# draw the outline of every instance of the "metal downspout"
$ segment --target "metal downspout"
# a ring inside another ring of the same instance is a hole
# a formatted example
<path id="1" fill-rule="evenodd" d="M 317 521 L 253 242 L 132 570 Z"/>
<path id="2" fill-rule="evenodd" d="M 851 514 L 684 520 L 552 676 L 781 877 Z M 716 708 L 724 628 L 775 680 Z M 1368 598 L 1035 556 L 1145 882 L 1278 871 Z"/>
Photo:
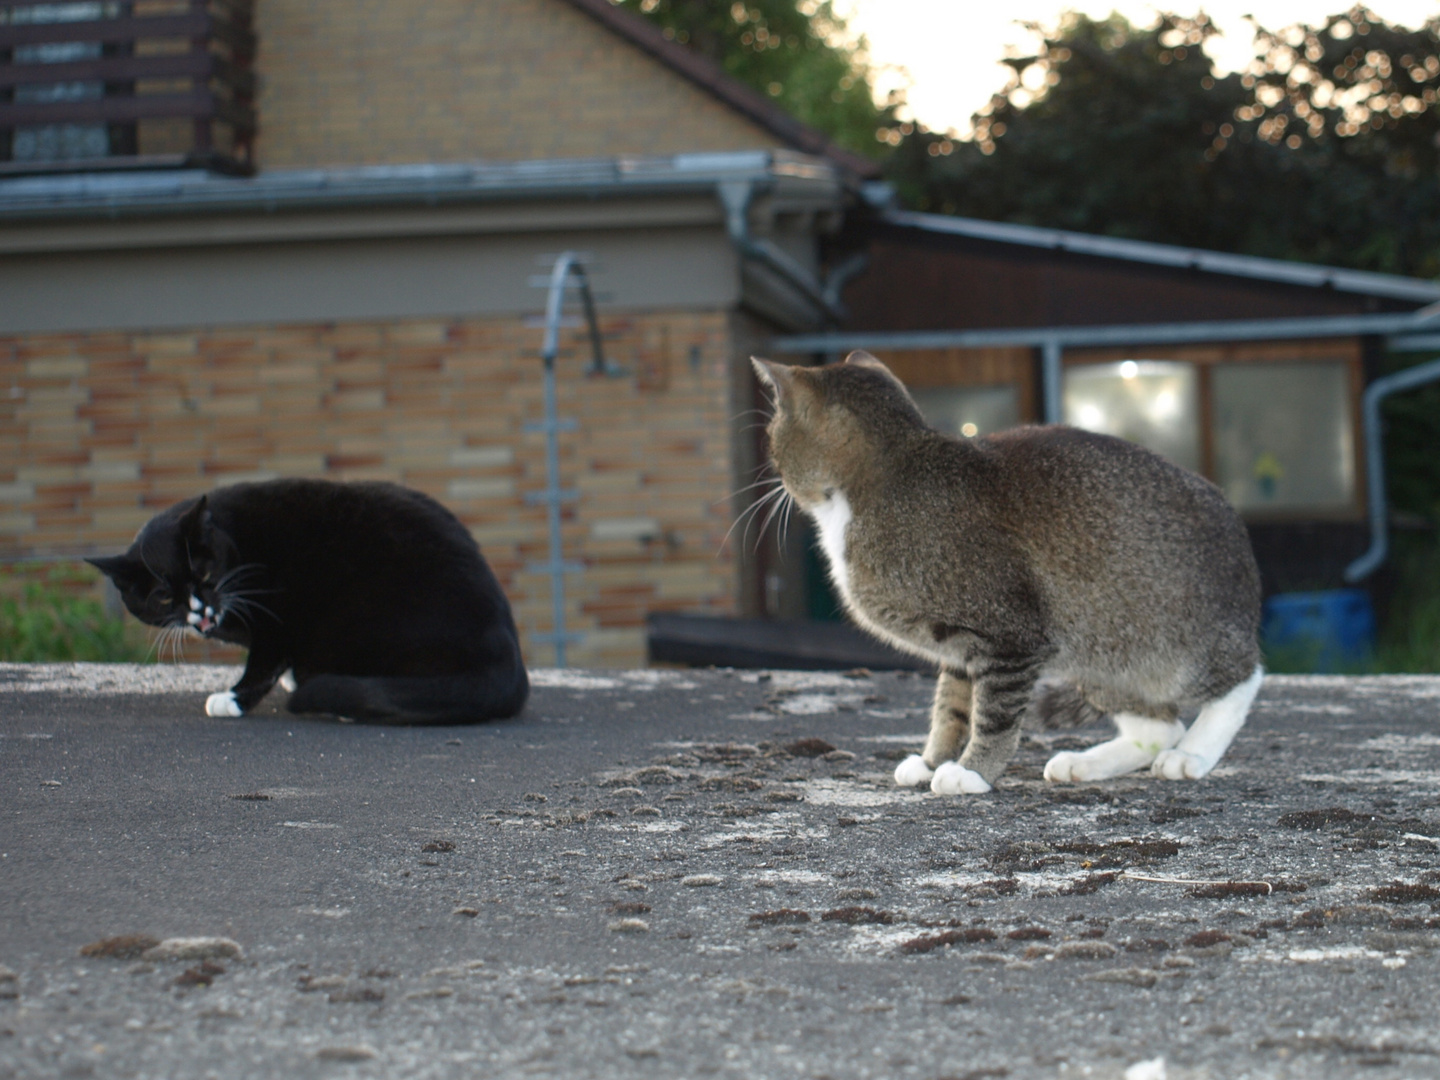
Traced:
<path id="1" fill-rule="evenodd" d="M 749 232 L 748 212 L 757 187 L 753 180 L 726 180 L 717 185 L 718 195 L 725 209 L 728 236 L 742 255 L 764 264 L 779 275 L 809 300 L 830 322 L 839 323 L 844 313 L 838 302 L 832 301 L 821 282 L 803 265 L 770 241 L 754 239 Z"/>
<path id="2" fill-rule="evenodd" d="M 1058 337 L 1044 339 L 1042 346 L 1042 398 L 1044 422 L 1048 424 L 1062 423 L 1063 415 L 1062 399 L 1063 391 L 1062 346 Z"/>
<path id="3" fill-rule="evenodd" d="M 1363 420 L 1365 431 L 1369 518 L 1371 525 L 1371 545 L 1367 551 L 1345 568 L 1343 576 L 1346 582 L 1354 584 L 1369 576 L 1384 562 L 1388 553 L 1388 513 L 1384 471 L 1382 418 L 1380 412 L 1380 403 L 1391 394 L 1440 380 L 1440 359 L 1436 359 L 1377 380 L 1368 387 L 1363 396 Z"/>

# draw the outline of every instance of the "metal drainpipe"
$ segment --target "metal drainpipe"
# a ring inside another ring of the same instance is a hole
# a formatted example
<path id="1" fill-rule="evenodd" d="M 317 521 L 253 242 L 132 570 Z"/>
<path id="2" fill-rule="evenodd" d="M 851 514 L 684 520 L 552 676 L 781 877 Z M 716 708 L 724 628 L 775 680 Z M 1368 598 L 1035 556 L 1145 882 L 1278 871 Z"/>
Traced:
<path id="1" fill-rule="evenodd" d="M 1440 359 L 1436 359 L 1377 380 L 1368 387 L 1363 398 L 1363 421 L 1365 429 L 1369 515 L 1371 526 L 1371 544 L 1368 550 L 1345 568 L 1343 576 L 1347 583 L 1354 584 L 1369 576 L 1385 561 L 1388 553 L 1388 512 L 1384 473 L 1383 430 L 1380 407 L 1382 401 L 1391 394 L 1440 380 Z"/>
<path id="2" fill-rule="evenodd" d="M 1045 340 L 1042 345 L 1042 399 L 1044 422 L 1048 424 L 1057 424 L 1063 421 L 1063 382 L 1062 347 L 1059 338 L 1052 337 Z"/>
<path id="3" fill-rule="evenodd" d="M 525 423 L 521 428 L 527 432 L 543 431 L 546 436 L 547 487 L 541 491 L 526 493 L 527 503 L 546 505 L 549 536 L 549 561 L 527 565 L 528 571 L 550 573 L 552 584 L 553 632 L 532 634 L 532 639 L 554 644 L 557 667 L 566 667 L 566 644 L 580 639 L 583 635 L 565 630 L 565 574 L 582 572 L 583 563 L 564 561 L 560 514 L 560 504 L 578 499 L 577 490 L 560 488 L 558 432 L 575 430 L 579 424 L 572 418 L 558 419 L 555 363 L 559 349 L 559 334 L 565 292 L 573 277 L 582 297 L 593 353 L 590 374 L 616 374 L 604 360 L 599 329 L 587 276 L 579 255 L 571 250 L 559 254 L 549 277 L 545 331 L 541 352 L 544 365 L 544 421 Z"/>
<path id="4" fill-rule="evenodd" d="M 744 255 L 764 264 L 779 275 L 800 292 L 832 322 L 839 323 L 845 314 L 838 303 L 831 300 L 821 282 L 799 262 L 768 240 L 756 240 L 749 232 L 748 211 L 755 194 L 756 184 L 751 180 L 721 181 L 717 186 L 719 197 L 726 211 L 727 232 L 738 250 Z"/>

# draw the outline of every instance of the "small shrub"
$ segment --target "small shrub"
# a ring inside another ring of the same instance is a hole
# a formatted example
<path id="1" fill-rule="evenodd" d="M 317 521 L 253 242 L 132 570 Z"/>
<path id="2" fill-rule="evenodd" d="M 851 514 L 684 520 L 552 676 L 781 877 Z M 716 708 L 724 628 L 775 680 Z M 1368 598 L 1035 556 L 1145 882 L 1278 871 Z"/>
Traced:
<path id="1" fill-rule="evenodd" d="M 140 662 L 154 658 L 138 627 L 108 614 L 97 596 L 98 572 L 80 563 L 21 564 L 0 568 L 0 662 L 65 662 L 69 661 Z"/>

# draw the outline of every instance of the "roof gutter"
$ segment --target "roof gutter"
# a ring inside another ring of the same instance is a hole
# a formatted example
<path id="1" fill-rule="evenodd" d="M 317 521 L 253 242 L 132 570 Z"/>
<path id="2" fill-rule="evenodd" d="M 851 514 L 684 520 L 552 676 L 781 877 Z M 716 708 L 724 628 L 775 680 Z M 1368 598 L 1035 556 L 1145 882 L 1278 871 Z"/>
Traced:
<path id="1" fill-rule="evenodd" d="M 799 292 L 830 322 L 839 322 L 844 316 L 843 308 L 830 295 L 821 281 L 804 266 L 771 241 L 752 237 L 749 227 L 749 209 L 758 188 L 754 179 L 722 180 L 717 186 L 718 195 L 726 212 L 727 231 L 731 240 L 742 255 L 766 266 Z"/>
<path id="2" fill-rule="evenodd" d="M 429 206 L 522 199 L 631 197 L 655 194 L 706 193 L 725 181 L 810 183 L 839 191 L 845 182 L 839 171 L 828 163 L 783 151 L 681 154 L 670 157 L 556 160 L 504 163 L 429 164 L 272 172 L 248 178 L 220 177 L 198 170 L 155 173 L 121 173 L 31 177 L 0 181 L 0 223 L 93 218 L 112 219 L 219 213 L 275 213 L 297 210 L 409 205 Z"/>

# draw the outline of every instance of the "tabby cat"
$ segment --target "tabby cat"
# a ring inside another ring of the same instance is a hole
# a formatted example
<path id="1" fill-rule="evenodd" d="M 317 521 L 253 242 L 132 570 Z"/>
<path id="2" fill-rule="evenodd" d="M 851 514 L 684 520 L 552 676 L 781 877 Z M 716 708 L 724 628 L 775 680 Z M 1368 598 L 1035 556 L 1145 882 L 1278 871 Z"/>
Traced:
<path id="1" fill-rule="evenodd" d="M 126 554 L 89 560 L 113 580 L 127 608 L 143 622 L 179 632 L 184 630 L 249 648 L 245 671 L 231 691 L 211 694 L 205 708 L 209 716 L 239 716 L 253 708 L 288 670 L 289 711 L 393 723 L 463 723 L 512 716 L 523 708 L 529 687 L 509 604 L 471 535 L 447 509 L 419 492 L 390 484 L 294 479 L 235 485 L 175 505 L 148 522 Z"/>
<path id="2" fill-rule="evenodd" d="M 1111 715 L 1118 737 L 1081 752 L 1061 752 L 1050 759 L 1043 775 L 1052 782 L 1097 781 L 1148 767 L 1156 777 L 1200 779 L 1213 769 L 1241 727 L 1263 677 L 1257 642 L 1260 608 L 1259 577 L 1244 525 L 1214 485 L 1132 443 L 1064 426 L 1024 427 L 980 438 L 955 438 L 930 430 L 901 382 L 875 357 L 853 352 L 845 363 L 810 369 L 754 360 L 756 371 L 776 399 L 768 431 L 771 457 L 787 495 L 815 521 L 832 580 L 852 618 L 884 641 L 936 663 L 940 669 L 925 748 L 896 767 L 895 780 L 946 794 L 987 792 L 1013 756 L 1027 714 L 1052 727 Z M 1199 710 L 1188 731 L 1179 717 Z"/>

